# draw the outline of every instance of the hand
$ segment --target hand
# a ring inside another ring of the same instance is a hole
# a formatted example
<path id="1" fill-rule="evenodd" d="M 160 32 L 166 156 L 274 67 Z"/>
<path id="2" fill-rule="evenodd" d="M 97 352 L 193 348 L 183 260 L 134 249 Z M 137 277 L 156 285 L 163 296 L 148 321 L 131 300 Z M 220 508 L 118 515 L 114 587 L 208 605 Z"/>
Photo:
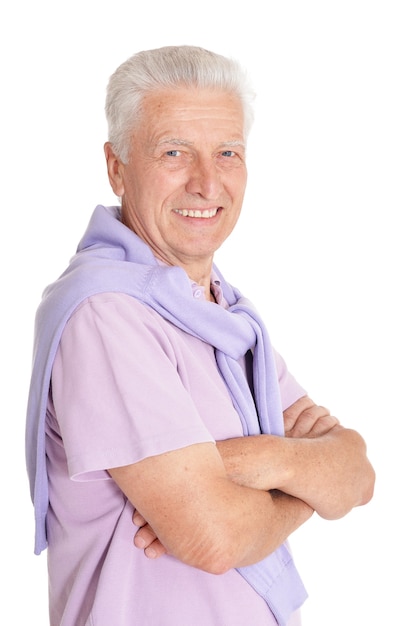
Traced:
<path id="1" fill-rule="evenodd" d="M 139 511 L 135 510 L 132 519 L 134 524 L 140 528 L 136 533 L 134 539 L 134 543 L 137 548 L 142 549 L 147 557 L 153 559 L 160 557 L 167 552 L 166 550 L 157 537 L 153 530 L 146 521 Z"/>
<path id="2" fill-rule="evenodd" d="M 307 395 L 296 401 L 295 403 L 284 411 L 284 420 L 285 436 L 291 438 L 314 438 L 323 436 L 339 424 L 339 420 L 335 417 L 324 407 L 316 405 Z"/>
<path id="3" fill-rule="evenodd" d="M 297 453 L 293 458 L 292 472 L 288 476 L 288 480 L 281 484 L 280 488 L 285 492 L 302 499 L 310 505 L 322 517 L 326 519 L 337 519 L 347 514 L 353 507 L 365 504 L 372 498 L 375 479 L 375 473 L 367 457 L 366 450 L 366 445 L 359 433 L 351 429 L 344 428 L 340 425 L 336 425 L 320 437 L 307 437 L 295 439 L 285 438 L 284 441 L 295 446 Z"/>

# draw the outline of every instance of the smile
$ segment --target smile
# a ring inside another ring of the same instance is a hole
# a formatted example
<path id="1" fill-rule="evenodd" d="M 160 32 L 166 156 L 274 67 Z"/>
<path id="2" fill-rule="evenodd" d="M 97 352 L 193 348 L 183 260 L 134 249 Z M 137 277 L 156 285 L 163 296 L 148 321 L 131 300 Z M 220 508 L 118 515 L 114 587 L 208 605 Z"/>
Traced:
<path id="1" fill-rule="evenodd" d="M 198 218 L 211 218 L 215 216 L 218 210 L 217 206 L 216 208 L 202 210 L 180 209 L 174 209 L 174 212 L 185 217 Z"/>

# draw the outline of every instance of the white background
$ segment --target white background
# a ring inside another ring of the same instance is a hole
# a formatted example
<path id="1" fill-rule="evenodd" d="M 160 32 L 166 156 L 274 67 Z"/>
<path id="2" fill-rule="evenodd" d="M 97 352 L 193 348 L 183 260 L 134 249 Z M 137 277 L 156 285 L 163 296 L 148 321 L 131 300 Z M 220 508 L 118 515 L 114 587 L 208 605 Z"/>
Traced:
<path id="1" fill-rule="evenodd" d="M 241 223 L 216 258 L 225 275 L 256 303 L 269 326 L 275 344 L 310 395 L 364 435 L 378 476 L 374 501 L 334 523 L 314 518 L 292 537 L 293 551 L 310 595 L 304 610 L 304 626 L 416 625 L 415 608 L 415 467 L 416 368 L 415 239 L 417 140 L 416 112 L 417 26 L 413 1 L 296 1 L 193 0 L 69 2 L 17 0 L 0 8 L 1 115 L 0 119 L 2 339 L 1 546 L 0 568 L 3 576 L 0 624 L 46 626 L 46 559 L 33 556 L 33 520 L 24 461 L 24 422 L 31 356 L 33 318 L 43 287 L 65 268 L 96 204 L 115 202 L 106 178 L 102 146 L 107 136 L 103 110 L 107 78 L 120 63 L 137 50 L 171 44 L 197 44 L 237 58 L 248 68 L 257 92 L 256 120 L 249 143 L 249 184 Z"/>

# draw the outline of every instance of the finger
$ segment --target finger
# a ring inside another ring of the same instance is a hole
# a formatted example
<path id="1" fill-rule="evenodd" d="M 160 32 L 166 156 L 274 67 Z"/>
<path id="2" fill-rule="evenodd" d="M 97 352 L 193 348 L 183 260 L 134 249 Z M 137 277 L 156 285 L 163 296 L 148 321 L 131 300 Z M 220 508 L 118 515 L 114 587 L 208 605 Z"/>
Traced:
<path id="1" fill-rule="evenodd" d="M 284 418 L 285 432 L 290 432 L 294 427 L 298 419 L 303 412 L 310 408 L 315 406 L 314 402 L 306 395 L 298 400 L 284 411 Z"/>
<path id="2" fill-rule="evenodd" d="M 155 540 L 157 538 L 156 535 L 152 529 L 148 524 L 143 525 L 136 533 L 134 537 L 134 543 L 136 547 L 141 549 L 145 549 L 151 545 Z"/>
<path id="3" fill-rule="evenodd" d="M 133 522 L 136 526 L 141 527 L 145 525 L 147 523 L 146 522 L 145 518 L 141 515 L 139 511 L 135 510 L 133 514 L 132 519 Z"/>
<path id="4" fill-rule="evenodd" d="M 165 548 L 161 543 L 150 526 L 146 524 L 142 527 L 136 532 L 134 539 L 134 543 L 137 548 L 142 549 L 147 557 L 152 559 L 157 558 L 167 552 Z"/>
<path id="5" fill-rule="evenodd" d="M 153 559 L 157 558 L 163 555 L 167 552 L 165 548 L 157 538 L 155 541 L 151 543 L 149 547 L 148 547 L 144 550 L 145 554 L 148 558 Z"/>
<path id="6" fill-rule="evenodd" d="M 304 437 L 311 433 L 317 423 L 324 418 L 330 417 L 330 413 L 326 407 L 315 405 L 306 409 L 300 413 L 292 428 L 286 431 L 286 436 L 295 438 Z M 317 430 L 320 430 L 319 425 Z"/>
<path id="7" fill-rule="evenodd" d="M 325 434 L 335 427 L 336 425 L 340 424 L 339 420 L 334 416 L 330 415 L 326 415 L 318 419 L 313 425 L 311 429 L 309 434 L 315 437 L 320 436 Z"/>

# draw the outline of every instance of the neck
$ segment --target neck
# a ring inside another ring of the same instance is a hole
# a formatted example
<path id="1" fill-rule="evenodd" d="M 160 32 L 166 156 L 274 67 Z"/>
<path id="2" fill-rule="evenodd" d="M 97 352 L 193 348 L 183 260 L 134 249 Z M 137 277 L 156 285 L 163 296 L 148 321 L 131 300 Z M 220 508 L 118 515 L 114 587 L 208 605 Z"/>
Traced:
<path id="1" fill-rule="evenodd" d="M 204 288 L 207 301 L 208 300 L 215 301 L 211 293 L 212 259 L 201 264 L 192 263 L 192 264 L 181 262 L 170 262 L 160 257 L 160 260 L 167 264 L 182 267 L 190 280 Z"/>

